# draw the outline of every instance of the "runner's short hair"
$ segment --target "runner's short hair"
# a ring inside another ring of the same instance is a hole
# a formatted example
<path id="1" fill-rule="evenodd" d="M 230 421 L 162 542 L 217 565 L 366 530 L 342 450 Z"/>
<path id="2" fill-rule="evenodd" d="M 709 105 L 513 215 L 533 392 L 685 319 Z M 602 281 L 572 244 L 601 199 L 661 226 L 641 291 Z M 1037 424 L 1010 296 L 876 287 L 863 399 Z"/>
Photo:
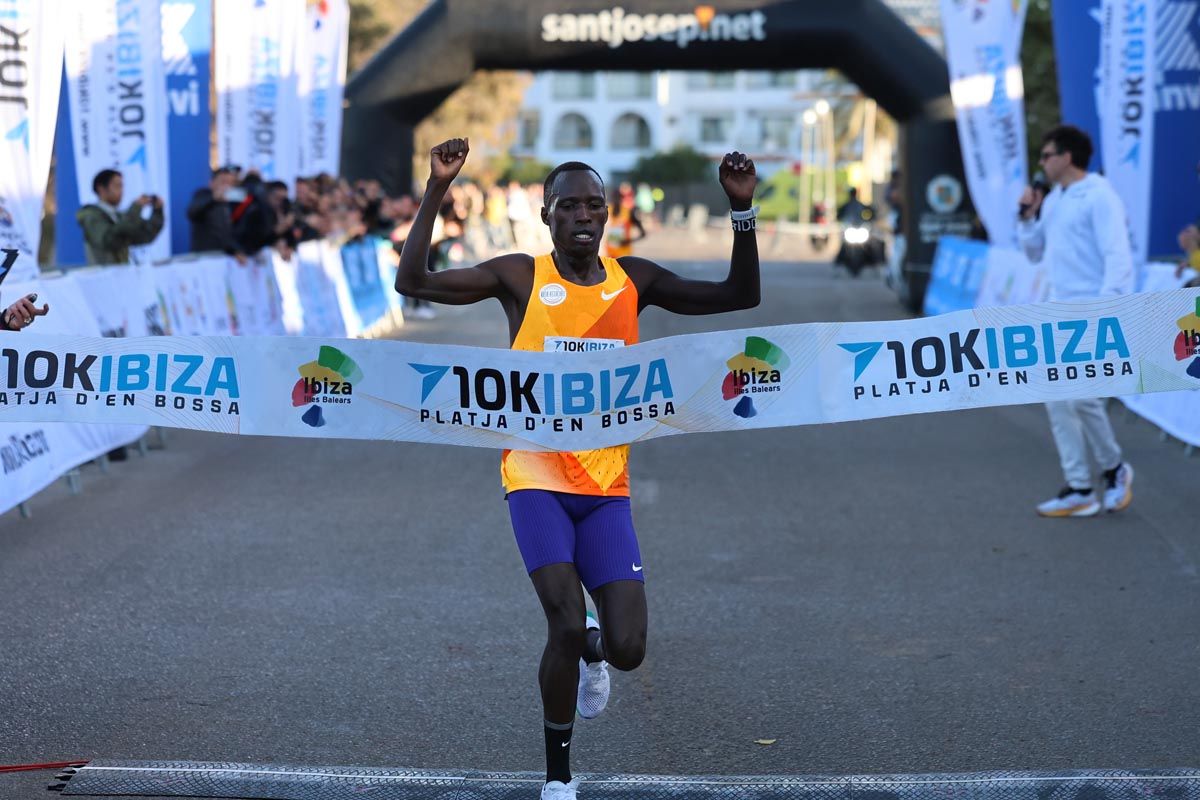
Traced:
<path id="1" fill-rule="evenodd" d="M 549 198 L 554 183 L 558 176 L 564 172 L 581 171 L 590 171 L 597 177 L 603 188 L 604 184 L 603 179 L 595 168 L 583 162 L 575 161 L 571 161 L 559 165 L 552 169 L 545 180 L 543 190 L 543 194 L 544 198 Z"/>

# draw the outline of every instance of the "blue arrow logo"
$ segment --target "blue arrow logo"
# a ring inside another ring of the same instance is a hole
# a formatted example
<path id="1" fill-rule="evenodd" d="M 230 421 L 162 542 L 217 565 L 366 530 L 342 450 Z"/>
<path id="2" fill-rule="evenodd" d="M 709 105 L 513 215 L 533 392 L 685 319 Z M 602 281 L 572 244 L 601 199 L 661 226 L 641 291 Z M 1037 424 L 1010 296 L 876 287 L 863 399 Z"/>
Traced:
<path id="1" fill-rule="evenodd" d="M 421 401 L 424 402 L 436 387 L 444 375 L 449 370 L 448 366 L 431 365 L 410 363 L 408 365 L 422 375 L 422 394 Z"/>
<path id="2" fill-rule="evenodd" d="M 869 365 L 882 346 L 884 342 L 862 342 L 858 343 L 839 343 L 839 347 L 855 355 L 855 369 L 854 380 L 857 380 Z"/>

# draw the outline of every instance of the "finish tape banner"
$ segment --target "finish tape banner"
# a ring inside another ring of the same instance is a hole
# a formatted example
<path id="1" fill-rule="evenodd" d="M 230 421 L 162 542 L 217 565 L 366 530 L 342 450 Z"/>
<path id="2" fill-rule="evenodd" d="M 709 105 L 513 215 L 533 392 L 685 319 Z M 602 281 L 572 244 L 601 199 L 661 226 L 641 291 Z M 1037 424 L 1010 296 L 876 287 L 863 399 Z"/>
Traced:
<path id="1" fill-rule="evenodd" d="M 609 340 L 552 338 L 541 353 L 391 341 L 269 337 L 149 337 L 120 339 L 39 335 L 28 332 L 5 336 L 0 351 L 0 422 L 131 423 L 257 435 L 410 441 L 529 450 L 582 450 L 684 433 L 768 428 L 1004 405 L 1200 388 L 1200 290 L 1188 289 L 1091 301 L 982 308 L 905 321 L 803 324 L 678 336 L 622 349 Z"/>

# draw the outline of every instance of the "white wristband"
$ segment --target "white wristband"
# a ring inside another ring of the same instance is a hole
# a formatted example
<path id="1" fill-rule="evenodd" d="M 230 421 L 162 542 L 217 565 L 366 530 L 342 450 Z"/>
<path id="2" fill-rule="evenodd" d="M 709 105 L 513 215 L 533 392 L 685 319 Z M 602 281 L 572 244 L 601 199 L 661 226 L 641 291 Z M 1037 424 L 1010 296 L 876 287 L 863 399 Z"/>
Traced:
<path id="1" fill-rule="evenodd" d="M 754 218 L 756 217 L 760 207 L 756 205 L 747 210 L 741 211 L 731 210 L 730 215 L 732 220 L 739 221 Z"/>

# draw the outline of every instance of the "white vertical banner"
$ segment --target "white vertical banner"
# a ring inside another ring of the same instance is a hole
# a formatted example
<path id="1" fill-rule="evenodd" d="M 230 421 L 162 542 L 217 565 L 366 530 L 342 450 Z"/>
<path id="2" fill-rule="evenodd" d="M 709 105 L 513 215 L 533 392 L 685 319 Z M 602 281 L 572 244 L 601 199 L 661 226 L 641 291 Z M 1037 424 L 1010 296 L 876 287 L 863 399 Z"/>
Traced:
<path id="1" fill-rule="evenodd" d="M 0 0 L 0 166 L 0 248 L 20 251 L 9 280 L 30 280 L 38 276 L 37 253 L 40 242 L 43 203 L 53 148 L 62 71 L 63 33 L 58 0 Z"/>
<path id="2" fill-rule="evenodd" d="M 62 22 L 68 33 L 65 54 L 77 183 L 81 203 L 95 202 L 92 180 L 103 168 L 120 171 L 124 182 L 123 207 L 144 193 L 158 196 L 166 202 L 170 195 L 168 159 L 166 78 L 162 58 L 160 0 L 65 0 Z M 152 243 L 134 249 L 133 258 L 139 262 L 164 259 L 170 256 L 169 210 L 165 210 L 165 226 Z"/>
<path id="3" fill-rule="evenodd" d="M 1158 76 L 1156 61 L 1156 25 L 1158 0 L 1104 0 L 1101 10 L 1100 83 L 1098 92 L 1101 145 L 1106 176 L 1124 202 L 1128 219 L 1132 254 L 1136 264 L 1144 263 L 1148 257 L 1151 193 L 1154 174 L 1154 130 L 1156 81 Z"/>
<path id="4" fill-rule="evenodd" d="M 1028 181 L 1023 83 L 1020 54 L 1027 1 L 982 3 L 942 0 L 941 4 L 952 98 L 956 113 L 965 174 L 972 200 L 989 234 L 992 243 L 1006 247 L 1017 246 L 1016 221 L 1018 200 Z"/>
<path id="5" fill-rule="evenodd" d="M 321 0 L 308 6 L 300 53 L 297 59 L 301 118 L 300 133 L 300 174 L 308 176 L 324 173 L 338 176 L 340 169 L 340 154 L 343 112 L 342 107 L 347 64 L 349 24 L 349 8 L 346 0 Z"/>
<path id="6" fill-rule="evenodd" d="M 223 165 L 231 164 L 258 171 L 265 180 L 280 180 L 292 187 L 299 172 L 301 105 L 298 101 L 297 50 L 305 23 L 305 0 L 217 0 L 214 4 L 214 78 L 217 96 L 218 161 Z"/>

